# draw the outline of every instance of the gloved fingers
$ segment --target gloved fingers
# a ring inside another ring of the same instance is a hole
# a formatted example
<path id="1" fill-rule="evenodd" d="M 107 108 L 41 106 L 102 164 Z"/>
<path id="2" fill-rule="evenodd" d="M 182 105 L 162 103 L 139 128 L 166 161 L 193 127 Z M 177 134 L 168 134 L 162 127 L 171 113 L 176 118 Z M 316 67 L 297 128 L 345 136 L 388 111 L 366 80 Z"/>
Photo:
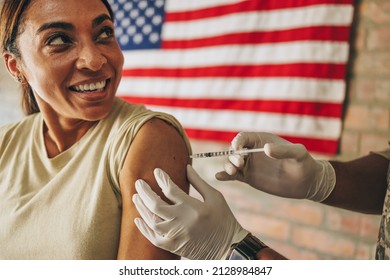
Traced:
<path id="1" fill-rule="evenodd" d="M 253 143 L 250 143 L 248 133 L 242 132 L 240 132 L 235 136 L 231 142 L 232 149 L 235 150 L 239 150 L 243 148 L 244 147 L 252 148 Z"/>
<path id="2" fill-rule="evenodd" d="M 243 156 L 241 155 L 230 155 L 227 162 L 225 162 L 224 167 L 224 172 L 231 177 L 229 179 L 225 178 L 228 180 L 234 180 L 236 176 L 234 176 L 238 173 L 239 169 L 242 169 L 245 165 L 245 161 Z M 224 178 L 227 176 L 223 176 Z"/>
<path id="3" fill-rule="evenodd" d="M 279 144 L 269 143 L 264 146 L 265 152 L 269 157 L 277 159 L 295 159 L 299 161 L 300 160 L 304 159 L 308 154 L 307 149 L 301 144 Z"/>
<path id="4" fill-rule="evenodd" d="M 206 200 L 208 196 L 213 194 L 216 190 L 202 179 L 194 169 L 191 165 L 187 165 L 187 177 L 192 186 L 200 193 L 202 197 Z"/>
<path id="5" fill-rule="evenodd" d="M 150 187 L 145 181 L 141 180 L 137 180 L 135 184 L 136 191 L 138 192 L 138 196 L 133 194 L 133 199 L 136 206 L 142 206 L 141 210 L 145 210 L 143 213 L 147 216 L 150 214 L 146 212 L 147 211 L 160 217 L 165 220 L 172 219 L 172 214 L 170 210 L 171 206 L 166 202 L 161 199 Z M 134 201 L 134 197 L 136 200 Z"/>
<path id="6" fill-rule="evenodd" d="M 138 218 L 138 217 L 134 219 L 134 223 L 135 223 L 137 227 L 143 235 L 144 236 L 153 244 L 156 246 L 158 245 L 156 244 L 161 244 L 162 242 L 157 241 L 160 240 L 162 237 L 147 225 L 147 224 L 142 218 Z"/>
<path id="7" fill-rule="evenodd" d="M 138 194 L 133 194 L 133 201 L 141 217 L 143 222 L 147 225 L 149 230 L 154 232 L 154 235 L 157 236 L 158 235 L 162 237 L 166 237 L 171 235 L 175 233 L 177 226 L 182 226 L 182 224 L 176 222 L 180 219 L 178 209 L 171 208 L 176 215 L 175 219 L 164 220 L 152 212 L 147 208 Z"/>
<path id="8" fill-rule="evenodd" d="M 178 209 L 172 209 L 176 214 L 176 219 L 164 220 L 159 217 L 152 212 L 147 208 L 138 194 L 133 194 L 133 201 L 136 207 L 136 208 L 140 215 L 143 223 L 147 225 L 147 231 L 152 232 L 154 237 L 158 236 L 163 237 L 167 237 L 175 233 L 177 229 L 178 224 L 180 227 L 183 224 L 177 223 L 177 220 L 180 220 Z"/>
<path id="9" fill-rule="evenodd" d="M 228 157 L 229 161 L 226 165 L 225 163 L 225 170 L 227 173 L 232 175 L 237 172 L 237 170 L 236 168 L 240 169 L 240 168 L 244 167 L 245 163 L 245 160 L 243 155 L 231 155 Z M 229 164 L 232 165 L 234 166 L 229 166 Z"/>
<path id="10" fill-rule="evenodd" d="M 154 244 L 154 240 L 156 239 L 156 234 L 147 224 L 143 218 L 136 217 L 134 220 L 134 224 L 135 223 L 137 227 L 141 232 L 150 242 Z"/>
<path id="11" fill-rule="evenodd" d="M 144 203 L 142 199 L 140 198 L 139 194 L 134 194 L 132 198 L 133 202 L 135 205 L 138 212 L 142 218 L 149 226 L 150 227 L 154 228 L 157 223 L 163 221 L 163 219 L 148 209 L 148 208 Z"/>
<path id="12" fill-rule="evenodd" d="M 265 132 L 241 132 L 232 140 L 231 145 L 233 149 L 240 149 L 245 147 L 248 148 L 259 148 L 263 147 L 266 143 L 285 144 L 287 144 L 292 143 L 287 140 L 280 137 L 274 134 Z"/>
<path id="13" fill-rule="evenodd" d="M 237 173 L 238 172 L 238 168 L 230 162 L 226 162 L 224 165 L 224 168 L 225 172 L 231 176 L 235 176 Z"/>
<path id="14" fill-rule="evenodd" d="M 166 197 L 176 204 L 184 201 L 189 198 L 189 195 L 186 193 L 181 189 L 174 183 L 166 172 L 159 168 L 154 169 L 154 175 L 156 180 L 163 192 Z"/>
<path id="15" fill-rule="evenodd" d="M 252 148 L 256 146 L 257 138 L 258 137 L 254 137 L 258 134 L 257 133 L 249 132 L 240 132 L 235 136 L 231 142 L 231 145 L 234 150 L 238 150 L 244 148 L 242 147 Z"/>
<path id="16" fill-rule="evenodd" d="M 231 175 L 224 171 L 220 171 L 215 174 L 215 178 L 220 181 L 227 181 L 236 180 L 236 176 L 235 175 Z"/>
<path id="17" fill-rule="evenodd" d="M 229 157 L 229 161 L 224 164 L 224 171 L 219 172 L 215 174 L 216 179 L 221 181 L 225 181 L 236 180 L 238 175 L 239 168 L 240 168 L 244 167 L 245 163 L 245 161 L 243 157 L 239 155 L 232 155 L 230 156 Z"/>
<path id="18" fill-rule="evenodd" d="M 157 232 L 149 227 L 148 226 L 145 222 L 145 221 L 140 218 L 135 218 L 134 221 L 137 227 L 143 235 L 144 236 L 155 246 L 170 252 L 177 254 L 178 248 L 183 244 L 168 235 L 162 234 L 157 233 Z"/>

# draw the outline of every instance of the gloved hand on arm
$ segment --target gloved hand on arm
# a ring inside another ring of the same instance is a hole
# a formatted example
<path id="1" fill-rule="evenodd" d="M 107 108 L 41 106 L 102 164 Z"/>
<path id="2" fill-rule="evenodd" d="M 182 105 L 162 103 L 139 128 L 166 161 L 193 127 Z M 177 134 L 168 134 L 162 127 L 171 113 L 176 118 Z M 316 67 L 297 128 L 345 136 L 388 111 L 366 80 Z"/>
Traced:
<path id="1" fill-rule="evenodd" d="M 233 155 L 229 156 L 229 162 L 225 164 L 225 170 L 216 174 L 216 178 L 221 181 L 234 180 L 238 180 L 246 183 L 259 190 L 275 195 L 283 197 L 301 199 L 308 199 L 321 202 L 329 196 L 335 186 L 336 178 L 334 169 L 328 161 L 322 160 L 316 160 L 311 156 L 303 145 L 299 144 L 293 144 L 286 140 L 270 133 L 241 132 L 232 140 L 231 145 L 233 150 L 238 150 L 244 148 L 259 148 L 264 147 L 264 153 L 253 153 L 246 155 Z"/>
<path id="2" fill-rule="evenodd" d="M 190 196 L 180 189 L 162 169 L 155 169 L 154 175 L 164 194 L 173 204 L 169 204 L 156 195 L 145 181 L 139 179 L 136 183 L 136 189 L 138 193 L 133 196 L 133 201 L 142 218 L 136 218 L 135 223 L 145 237 L 156 246 L 186 258 L 203 260 L 208 259 L 225 259 L 229 253 L 231 245 L 242 240 L 249 233 L 238 223 L 221 193 L 207 184 L 188 164 L 187 169 L 187 178 L 192 185 L 203 197 L 204 201 Z"/>

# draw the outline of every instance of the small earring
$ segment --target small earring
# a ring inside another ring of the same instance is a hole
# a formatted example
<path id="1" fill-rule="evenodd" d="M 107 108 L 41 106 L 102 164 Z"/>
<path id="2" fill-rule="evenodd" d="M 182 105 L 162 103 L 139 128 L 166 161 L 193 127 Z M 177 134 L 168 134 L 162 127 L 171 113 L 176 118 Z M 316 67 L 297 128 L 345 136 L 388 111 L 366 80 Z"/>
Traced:
<path id="1" fill-rule="evenodd" d="M 20 76 L 18 75 L 13 78 L 19 83 L 22 83 L 23 82 L 23 78 Z"/>

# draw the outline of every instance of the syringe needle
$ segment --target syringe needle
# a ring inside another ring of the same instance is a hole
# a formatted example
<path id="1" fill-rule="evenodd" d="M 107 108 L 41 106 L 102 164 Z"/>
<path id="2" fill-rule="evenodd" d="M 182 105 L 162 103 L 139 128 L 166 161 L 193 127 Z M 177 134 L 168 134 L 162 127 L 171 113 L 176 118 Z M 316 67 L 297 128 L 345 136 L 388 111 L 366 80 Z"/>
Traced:
<path id="1" fill-rule="evenodd" d="M 190 158 L 205 158 L 222 156 L 235 155 L 245 155 L 250 153 L 263 152 L 264 150 L 264 148 L 256 148 L 252 149 L 248 149 L 234 150 L 230 150 L 211 152 L 199 153 L 190 155 Z"/>

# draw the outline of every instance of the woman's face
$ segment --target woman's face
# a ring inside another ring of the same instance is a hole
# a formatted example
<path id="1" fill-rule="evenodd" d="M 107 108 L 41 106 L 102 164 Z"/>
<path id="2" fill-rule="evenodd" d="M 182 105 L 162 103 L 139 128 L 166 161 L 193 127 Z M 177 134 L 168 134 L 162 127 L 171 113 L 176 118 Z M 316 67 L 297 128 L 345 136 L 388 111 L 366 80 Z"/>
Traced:
<path id="1" fill-rule="evenodd" d="M 25 12 L 22 30 L 17 42 L 21 55 L 21 59 L 18 63 L 18 68 L 25 77 L 33 90 L 41 110 L 61 118 L 94 121 L 104 118 L 110 112 L 116 91 L 121 77 L 123 62 L 123 55 L 114 36 L 114 25 L 107 9 L 100 0 L 33 0 Z"/>

